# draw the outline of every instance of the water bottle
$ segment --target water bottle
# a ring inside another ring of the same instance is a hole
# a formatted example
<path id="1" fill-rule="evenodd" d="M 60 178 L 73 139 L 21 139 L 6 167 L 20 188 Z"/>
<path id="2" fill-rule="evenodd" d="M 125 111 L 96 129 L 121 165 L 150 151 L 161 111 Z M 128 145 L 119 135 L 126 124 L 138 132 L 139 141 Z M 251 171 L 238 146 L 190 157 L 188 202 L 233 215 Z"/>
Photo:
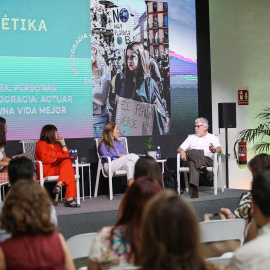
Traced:
<path id="1" fill-rule="evenodd" d="M 74 155 L 72 156 L 77 158 L 78 156 L 77 149 L 75 149 L 73 154 Z M 73 161 L 72 164 L 75 164 L 75 161 Z"/>
<path id="2" fill-rule="evenodd" d="M 156 157 L 157 159 L 161 159 L 161 150 L 159 145 L 157 148 Z"/>
<path id="3" fill-rule="evenodd" d="M 74 150 L 72 149 L 70 149 L 69 156 L 71 159 L 74 155 Z"/>

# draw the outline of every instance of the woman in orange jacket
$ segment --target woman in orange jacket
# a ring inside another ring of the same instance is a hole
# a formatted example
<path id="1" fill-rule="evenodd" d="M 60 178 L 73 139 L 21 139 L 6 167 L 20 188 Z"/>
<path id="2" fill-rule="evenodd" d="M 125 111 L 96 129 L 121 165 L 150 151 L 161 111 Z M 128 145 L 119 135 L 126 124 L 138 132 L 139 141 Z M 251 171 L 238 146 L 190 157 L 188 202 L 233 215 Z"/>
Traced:
<path id="1" fill-rule="evenodd" d="M 65 206 L 72 207 L 81 207 L 75 200 L 76 194 L 75 170 L 72 166 L 72 163 L 69 157 L 69 151 L 66 145 L 64 137 L 59 137 L 57 129 L 54 125 L 46 125 L 41 129 L 40 139 L 36 146 L 35 159 L 41 161 L 43 165 L 43 173 L 44 177 L 54 175 L 60 175 L 57 181 L 57 185 L 53 188 L 53 193 L 60 194 L 62 185 L 66 186 L 65 202 Z M 57 143 L 55 142 L 60 142 L 61 146 Z M 39 180 L 39 174 L 38 177 Z"/>

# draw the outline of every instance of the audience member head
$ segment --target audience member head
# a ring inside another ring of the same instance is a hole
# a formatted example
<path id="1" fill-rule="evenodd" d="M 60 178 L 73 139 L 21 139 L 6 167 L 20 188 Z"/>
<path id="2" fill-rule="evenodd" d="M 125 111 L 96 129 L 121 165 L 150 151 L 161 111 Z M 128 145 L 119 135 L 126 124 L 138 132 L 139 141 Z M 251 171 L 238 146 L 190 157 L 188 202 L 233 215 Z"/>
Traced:
<path id="1" fill-rule="evenodd" d="M 253 206 L 253 214 L 255 219 L 261 227 L 262 226 L 264 225 L 261 219 L 261 214 L 270 221 L 270 170 L 266 170 L 261 172 L 253 178 L 252 189 L 251 194 L 252 192 Z M 260 211 L 257 210 L 259 209 Z"/>
<path id="2" fill-rule="evenodd" d="M 57 129 L 54 125 L 49 125 L 51 124 L 47 125 L 43 126 L 43 127 L 40 134 L 40 140 L 45 141 L 50 144 L 54 143 L 56 141 L 56 137 Z"/>
<path id="3" fill-rule="evenodd" d="M 143 176 L 149 176 L 157 179 L 160 183 L 163 186 L 162 174 L 160 166 L 153 157 L 147 156 L 142 156 L 144 157 L 140 157 L 138 161 L 136 162 L 135 167 L 134 178 L 135 180 L 140 177 Z"/>
<path id="4" fill-rule="evenodd" d="M 204 261 L 199 248 L 200 239 L 198 221 L 193 207 L 184 199 L 173 191 L 171 190 L 164 190 L 149 201 L 145 209 L 142 220 L 142 231 L 139 254 L 139 259 L 138 263 L 142 266 L 142 269 L 155 269 L 164 270 L 187 269 L 205 269 Z"/>
<path id="5" fill-rule="evenodd" d="M 128 188 L 123 198 L 122 207 L 121 211 L 122 211 L 121 215 L 115 226 L 119 226 L 121 225 L 125 227 L 125 237 L 129 242 L 131 244 L 132 254 L 129 255 L 135 255 L 135 261 L 138 256 L 138 249 L 140 233 L 142 213 L 146 204 L 149 199 L 162 190 L 161 184 L 155 179 L 148 176 L 143 177 L 139 178 Z"/>
<path id="6" fill-rule="evenodd" d="M 0 218 L 1 222 L 1 228 L 5 230 L 13 235 L 24 234 L 41 234 L 48 235 L 55 231 L 56 231 L 56 227 L 51 221 L 50 217 L 51 205 L 51 201 L 48 194 L 46 190 L 41 187 L 38 183 L 31 181 L 26 180 L 22 180 L 15 183 L 11 190 L 9 195 L 6 200 Z"/>
<path id="7" fill-rule="evenodd" d="M 26 157 L 18 157 L 13 159 L 9 162 L 8 169 L 9 181 L 12 186 L 19 180 L 25 179 L 26 180 L 34 180 L 35 172 L 35 170 L 34 165 L 32 161 Z"/>
<path id="8" fill-rule="evenodd" d="M 7 130 L 6 119 L 2 117 L 0 117 L 0 148 L 5 147 L 6 145 L 6 136 Z"/>
<path id="9" fill-rule="evenodd" d="M 253 178 L 259 173 L 262 171 L 269 169 L 270 169 L 270 155 L 262 153 L 257 155 L 249 161 L 248 166 L 252 174 Z"/>

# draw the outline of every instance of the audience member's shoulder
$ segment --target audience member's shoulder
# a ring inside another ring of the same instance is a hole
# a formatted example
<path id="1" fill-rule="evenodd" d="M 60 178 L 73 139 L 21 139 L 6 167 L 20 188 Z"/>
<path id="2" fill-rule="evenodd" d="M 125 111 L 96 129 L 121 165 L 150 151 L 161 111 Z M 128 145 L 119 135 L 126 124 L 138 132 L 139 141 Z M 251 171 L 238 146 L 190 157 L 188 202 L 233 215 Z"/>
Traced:
<path id="1" fill-rule="evenodd" d="M 110 234 L 113 227 L 114 226 L 106 226 L 108 227 L 104 227 L 100 229 L 97 233 L 98 235 L 105 234 Z"/>
<path id="2" fill-rule="evenodd" d="M 251 267 L 252 265 L 254 266 L 258 264 L 262 261 L 269 264 L 270 265 L 269 253 L 270 251 L 269 241 L 269 237 L 264 235 L 259 235 L 253 240 L 245 244 L 241 247 L 235 251 L 234 255 L 231 261 L 231 264 L 244 270 L 247 266 Z M 253 268 L 248 268 L 251 269 Z"/>

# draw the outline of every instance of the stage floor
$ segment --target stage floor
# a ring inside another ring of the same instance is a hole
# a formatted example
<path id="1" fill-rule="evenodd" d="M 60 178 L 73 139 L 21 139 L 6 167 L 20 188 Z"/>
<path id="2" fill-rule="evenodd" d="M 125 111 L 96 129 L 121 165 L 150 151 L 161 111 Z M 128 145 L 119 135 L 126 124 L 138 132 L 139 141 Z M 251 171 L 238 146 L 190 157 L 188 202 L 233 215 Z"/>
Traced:
<path id="1" fill-rule="evenodd" d="M 112 211 L 118 210 L 119 206 L 124 194 L 114 194 L 113 200 L 110 201 L 106 195 L 101 195 L 94 198 L 92 195 L 92 198 L 86 197 L 83 202 L 81 198 L 81 208 L 76 208 L 64 207 L 64 204 L 61 202 L 55 207 L 56 209 L 57 216 L 65 215 L 69 215 L 95 212 Z M 195 199 L 191 199 L 189 194 L 186 192 L 180 195 L 184 197 L 191 203 L 196 203 L 217 200 L 224 200 L 234 198 L 240 198 L 240 195 L 246 190 L 232 189 L 225 189 L 224 192 L 218 191 L 218 194 L 216 195 L 213 194 L 213 188 L 207 187 L 199 187 L 199 198 Z"/>
<path id="2" fill-rule="evenodd" d="M 74 208 L 64 207 L 64 204 L 61 202 L 55 207 L 58 218 L 58 227 L 60 231 L 64 236 L 67 239 L 74 235 L 89 232 L 95 232 L 105 226 L 110 226 L 114 224 L 117 216 L 118 208 L 123 197 L 123 194 L 114 194 L 113 200 L 109 201 L 108 196 L 103 195 L 96 198 L 92 197 L 91 200 L 88 196 L 84 201 L 81 200 L 81 208 Z M 221 207 L 226 207 L 233 210 L 237 207 L 237 204 L 242 193 L 247 190 L 227 189 L 223 192 L 219 191 L 216 197 L 213 193 L 213 189 L 209 187 L 199 187 L 199 198 L 195 199 L 191 199 L 189 194 L 185 191 L 181 196 L 185 197 L 193 206 L 197 213 L 199 221 L 203 221 L 203 215 L 206 213 L 212 213 L 219 212 Z"/>

